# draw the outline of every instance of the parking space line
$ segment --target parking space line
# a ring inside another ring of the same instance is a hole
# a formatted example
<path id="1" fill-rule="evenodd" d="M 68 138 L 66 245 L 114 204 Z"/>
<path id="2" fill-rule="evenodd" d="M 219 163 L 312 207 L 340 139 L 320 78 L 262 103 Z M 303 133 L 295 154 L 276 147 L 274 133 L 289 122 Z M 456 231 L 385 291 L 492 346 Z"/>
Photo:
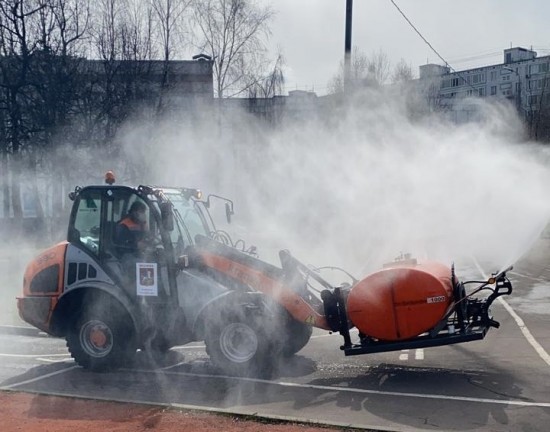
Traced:
<path id="1" fill-rule="evenodd" d="M 447 400 L 480 403 L 532 407 L 550 408 L 550 402 L 543 402 L 499 399 L 481 398 L 461 396 L 431 394 L 411 393 L 364 389 L 351 387 L 329 386 L 295 383 L 291 382 L 264 380 L 266 379 L 238 377 L 223 375 L 205 374 L 201 374 L 186 372 L 180 372 L 156 370 L 138 369 L 124 369 L 129 372 L 133 372 L 155 374 L 161 374 L 177 376 L 185 376 L 201 378 L 207 378 L 231 380 L 249 382 L 293 388 L 299 388 L 337 392 L 341 392 L 387 396 L 391 396 L 440 400 Z"/>
<path id="2" fill-rule="evenodd" d="M 38 381 L 58 375 L 69 371 L 79 367 L 80 366 L 74 365 L 67 368 L 62 369 L 48 374 L 43 375 L 30 379 L 24 381 L 18 382 L 1 387 L 0 389 L 6 390 L 26 384 L 32 383 Z"/>
<path id="3" fill-rule="evenodd" d="M 530 343 L 537 353 L 546 364 L 550 366 L 550 356 L 544 349 L 536 340 L 531 333 L 523 321 L 506 301 L 500 297 L 498 299 L 500 302 L 513 318 L 523 334 L 526 339 Z"/>
<path id="4" fill-rule="evenodd" d="M 177 346 L 170 348 L 173 350 L 179 351 L 180 350 L 202 349 L 206 348 L 205 347 L 205 345 L 203 344 L 199 345 L 193 345 Z"/>
<path id="5" fill-rule="evenodd" d="M 70 358 L 70 356 L 66 357 L 68 358 L 62 359 L 57 359 L 59 360 L 54 359 L 50 359 L 43 357 L 39 357 L 35 360 L 37 360 L 50 363 L 60 363 L 68 361 Z"/>
<path id="6" fill-rule="evenodd" d="M 530 276 L 515 272 L 516 271 L 511 271 L 510 274 L 515 275 L 520 277 L 529 279 L 534 280 L 539 282 L 548 283 L 548 280 L 538 277 L 534 277 Z"/>
<path id="7" fill-rule="evenodd" d="M 68 354 L 10 354 L 0 353 L 0 357 L 15 358 L 35 358 L 35 359 L 47 357 L 70 357 L 70 355 Z"/>
<path id="8" fill-rule="evenodd" d="M 172 365 L 160 368 L 161 370 L 165 371 L 176 367 L 187 363 L 185 361 L 181 361 L 181 362 L 176 363 Z"/>
<path id="9" fill-rule="evenodd" d="M 502 304 L 515 321 L 524 336 L 529 343 L 534 349 L 539 356 L 546 364 L 550 366 L 550 356 L 544 349 L 536 340 L 531 333 L 527 327 L 524 322 L 508 303 L 501 297 L 498 297 L 498 301 Z M 482 276 L 486 279 L 488 279 L 484 272 L 480 265 L 474 257 L 472 257 L 475 264 Z"/>

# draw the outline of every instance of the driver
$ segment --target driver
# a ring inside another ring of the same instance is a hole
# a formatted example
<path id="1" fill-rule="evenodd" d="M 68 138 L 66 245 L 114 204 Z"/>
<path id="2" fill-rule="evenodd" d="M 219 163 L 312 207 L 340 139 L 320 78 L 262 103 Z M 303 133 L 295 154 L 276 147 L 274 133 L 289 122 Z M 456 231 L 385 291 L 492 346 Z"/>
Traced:
<path id="1" fill-rule="evenodd" d="M 131 205 L 126 217 L 124 218 L 117 224 L 115 232 L 115 242 L 121 254 L 130 254 L 137 256 L 141 254 L 145 250 L 146 246 L 145 238 L 147 230 L 147 218 L 146 214 L 147 206 L 142 202 L 136 201 Z"/>

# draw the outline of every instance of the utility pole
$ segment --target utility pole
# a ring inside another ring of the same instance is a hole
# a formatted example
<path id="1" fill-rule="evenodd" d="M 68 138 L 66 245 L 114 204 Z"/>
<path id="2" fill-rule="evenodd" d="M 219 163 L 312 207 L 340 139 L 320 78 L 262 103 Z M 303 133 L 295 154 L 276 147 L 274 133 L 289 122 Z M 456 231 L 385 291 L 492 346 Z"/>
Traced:
<path id="1" fill-rule="evenodd" d="M 345 46 L 344 69 L 344 92 L 347 92 L 349 89 L 351 69 L 352 29 L 352 20 L 353 0 L 346 0 L 346 13 L 345 36 Z"/>

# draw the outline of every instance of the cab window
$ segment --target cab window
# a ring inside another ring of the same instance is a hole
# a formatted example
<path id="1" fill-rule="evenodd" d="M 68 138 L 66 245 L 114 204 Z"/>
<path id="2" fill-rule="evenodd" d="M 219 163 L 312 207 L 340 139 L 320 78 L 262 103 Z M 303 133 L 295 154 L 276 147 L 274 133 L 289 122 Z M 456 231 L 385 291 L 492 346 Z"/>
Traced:
<path id="1" fill-rule="evenodd" d="M 101 200 L 101 192 L 88 192 L 80 195 L 80 198 L 74 222 L 74 234 L 82 245 L 95 255 L 99 253 L 100 240 Z"/>

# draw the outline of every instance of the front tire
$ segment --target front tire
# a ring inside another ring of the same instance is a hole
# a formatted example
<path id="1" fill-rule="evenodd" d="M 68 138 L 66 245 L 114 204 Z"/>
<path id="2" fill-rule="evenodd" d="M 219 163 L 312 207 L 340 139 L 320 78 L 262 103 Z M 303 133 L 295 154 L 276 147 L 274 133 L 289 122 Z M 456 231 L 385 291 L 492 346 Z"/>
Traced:
<path id="1" fill-rule="evenodd" d="M 312 333 L 312 326 L 298 321 L 289 316 L 285 329 L 285 333 L 284 337 L 285 341 L 282 351 L 283 356 L 290 357 L 300 351 L 310 340 Z"/>
<path id="2" fill-rule="evenodd" d="M 106 308 L 102 310 L 94 307 L 94 311 L 88 310 L 80 317 L 75 320 L 66 337 L 67 346 L 75 362 L 84 368 L 96 371 L 102 371 L 119 367 L 128 363 L 135 352 L 135 347 L 131 322 L 127 313 L 117 308 Z"/>
<path id="3" fill-rule="evenodd" d="M 266 330 L 271 327 L 264 322 L 270 318 L 260 316 L 258 312 L 244 311 L 242 313 L 230 312 L 218 317 L 219 322 L 211 322 L 207 324 L 205 339 L 206 349 L 214 365 L 230 375 L 243 376 L 261 376 L 270 375 L 274 364 L 273 360 L 277 357 L 270 351 L 273 345 Z"/>

